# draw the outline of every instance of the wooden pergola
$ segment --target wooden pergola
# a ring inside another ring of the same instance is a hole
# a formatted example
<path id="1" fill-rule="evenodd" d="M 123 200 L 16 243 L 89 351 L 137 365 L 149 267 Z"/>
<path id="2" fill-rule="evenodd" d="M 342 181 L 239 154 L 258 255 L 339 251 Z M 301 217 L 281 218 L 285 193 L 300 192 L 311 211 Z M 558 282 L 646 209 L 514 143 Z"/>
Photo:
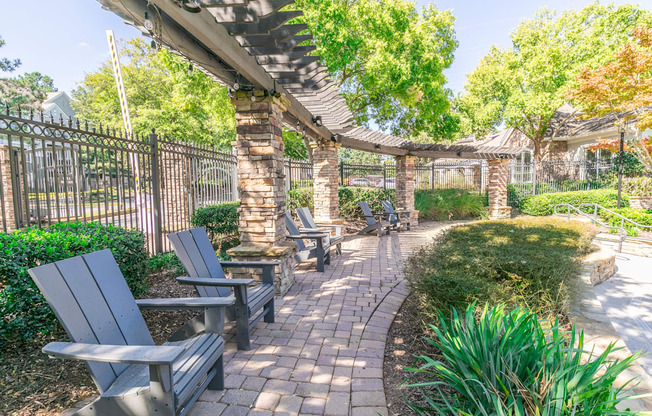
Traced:
<path id="1" fill-rule="evenodd" d="M 396 156 L 397 165 L 397 204 L 403 209 L 414 210 L 414 161 L 416 157 L 435 158 L 488 159 L 490 168 L 490 202 L 499 214 L 506 212 L 506 188 L 499 186 L 492 193 L 491 178 L 496 177 L 506 187 L 506 166 L 504 161 L 515 157 L 521 149 L 466 145 L 418 144 L 402 138 L 354 125 L 353 115 L 319 57 L 310 54 L 315 50 L 305 24 L 287 24 L 303 12 L 296 10 L 282 11 L 294 0 L 97 0 L 107 9 L 123 18 L 125 22 L 139 29 L 158 44 L 182 55 L 198 69 L 233 90 L 232 100 L 236 108 L 239 185 L 241 198 L 240 229 L 242 245 L 232 251 L 235 258 L 242 259 L 278 259 L 285 265 L 280 269 L 281 279 L 292 279 L 291 247 L 285 242 L 283 216 L 285 208 L 282 131 L 283 124 L 309 137 L 313 149 L 315 200 L 315 217 L 321 222 L 338 223 L 338 195 L 337 154 L 339 146 Z M 287 290 L 285 284 L 281 282 L 279 292 Z"/>

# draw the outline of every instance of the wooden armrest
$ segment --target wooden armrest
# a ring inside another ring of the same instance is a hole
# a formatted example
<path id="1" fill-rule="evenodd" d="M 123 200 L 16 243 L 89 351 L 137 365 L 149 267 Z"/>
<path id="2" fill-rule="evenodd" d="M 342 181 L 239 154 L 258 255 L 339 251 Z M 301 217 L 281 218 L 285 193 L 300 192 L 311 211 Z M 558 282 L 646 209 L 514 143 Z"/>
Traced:
<path id="1" fill-rule="evenodd" d="M 168 310 L 179 310 L 200 309 L 216 307 L 227 307 L 233 305 L 235 302 L 235 298 L 231 296 L 227 297 L 211 297 L 189 298 L 172 298 L 144 299 L 136 300 L 137 305 L 141 308 L 149 309 Z"/>
<path id="2" fill-rule="evenodd" d="M 321 234 L 314 233 L 316 234 L 311 234 L 291 235 L 286 235 L 286 238 L 297 240 L 295 239 L 322 239 L 326 237 L 328 237 L 328 233 L 319 233 Z"/>
<path id="3" fill-rule="evenodd" d="M 46 345 L 42 350 L 46 354 L 53 358 L 76 359 L 90 361 L 133 364 L 164 365 L 171 365 L 186 349 L 178 346 L 156 346 L 110 345 L 63 342 L 53 342 Z"/>
<path id="4" fill-rule="evenodd" d="M 186 284 L 190 284 L 200 286 L 217 286 L 224 287 L 247 286 L 252 284 L 255 282 L 254 279 L 238 279 L 216 278 L 207 278 L 193 277 L 183 276 L 176 279 L 179 283 Z"/>
<path id="5" fill-rule="evenodd" d="M 277 266 L 281 264 L 280 262 L 264 261 L 258 261 L 260 262 L 252 261 L 219 261 L 223 268 L 224 267 L 239 268 L 237 267 L 246 268 L 263 268 L 273 266 Z"/>

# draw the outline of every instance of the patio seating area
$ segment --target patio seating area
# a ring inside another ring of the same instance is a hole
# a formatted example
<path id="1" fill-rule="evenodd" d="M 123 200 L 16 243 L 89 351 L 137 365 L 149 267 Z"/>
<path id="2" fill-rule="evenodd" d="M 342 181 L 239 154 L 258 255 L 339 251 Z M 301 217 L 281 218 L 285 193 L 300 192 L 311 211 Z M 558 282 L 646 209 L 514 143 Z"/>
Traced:
<path id="1" fill-rule="evenodd" d="M 419 225 L 410 231 L 379 238 L 373 235 L 348 237 L 342 242 L 342 256 L 334 256 L 331 265 L 323 273 L 316 271 L 312 261 L 298 266 L 295 271 L 296 281 L 286 295 L 276 298 L 275 323 L 258 323 L 251 331 L 251 351 L 238 351 L 233 326 L 228 324 L 223 335 L 227 343 L 224 354 L 225 391 L 205 391 L 191 411 L 191 415 L 364 415 L 387 414 L 382 376 L 385 337 L 396 313 L 408 293 L 401 271 L 401 263 L 415 248 L 425 243 L 445 227 L 445 223 Z"/>

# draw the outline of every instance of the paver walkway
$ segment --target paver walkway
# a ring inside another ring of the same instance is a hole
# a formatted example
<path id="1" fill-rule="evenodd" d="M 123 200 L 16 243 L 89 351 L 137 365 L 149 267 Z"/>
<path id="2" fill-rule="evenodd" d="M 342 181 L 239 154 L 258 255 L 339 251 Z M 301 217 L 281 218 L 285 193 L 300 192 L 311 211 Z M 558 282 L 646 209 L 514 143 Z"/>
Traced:
<path id="1" fill-rule="evenodd" d="M 642 351 L 647 354 L 639 358 L 638 361 L 648 374 L 652 377 L 652 258 L 648 258 L 625 254 L 617 254 L 616 260 L 617 271 L 612 278 L 594 287 L 595 292 L 612 324 L 631 352 Z"/>
<path id="2" fill-rule="evenodd" d="M 258 323 L 252 332 L 252 351 L 237 351 L 234 343 L 228 343 L 225 355 L 226 391 L 206 391 L 192 409 L 191 416 L 264 415 L 353 415 L 357 416 L 386 415 L 387 410 L 382 378 L 386 335 L 396 313 L 407 294 L 407 289 L 401 273 L 401 263 L 417 247 L 426 243 L 447 225 L 440 223 L 417 226 L 413 230 L 378 238 L 374 235 L 352 237 L 343 242 L 343 256 L 335 256 L 325 273 L 316 273 L 313 265 L 297 267 L 296 281 L 286 296 L 276 299 L 276 322 L 272 324 Z"/>

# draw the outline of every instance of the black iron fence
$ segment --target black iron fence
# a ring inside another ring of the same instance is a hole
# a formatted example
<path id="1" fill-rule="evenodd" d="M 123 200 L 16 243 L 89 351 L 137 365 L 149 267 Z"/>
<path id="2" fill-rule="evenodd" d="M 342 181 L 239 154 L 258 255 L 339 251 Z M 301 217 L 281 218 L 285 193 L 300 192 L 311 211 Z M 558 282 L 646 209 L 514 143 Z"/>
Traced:
<path id="1" fill-rule="evenodd" d="M 159 137 L 154 133 L 128 138 L 116 131 L 83 125 L 76 120 L 55 120 L 42 114 L 11 112 L 7 109 L 0 117 L 0 202 L 2 208 L 2 227 L 3 231 L 34 225 L 42 226 L 72 221 L 112 223 L 120 227 L 141 229 L 147 235 L 149 251 L 158 252 L 170 250 L 165 234 L 188 228 L 192 212 L 200 206 L 237 200 L 236 161 L 235 156 L 201 146 Z"/>
<path id="2" fill-rule="evenodd" d="M 7 109 L 0 116 L 0 200 L 3 230 L 72 221 L 98 221 L 128 228 L 139 228 L 146 234 L 150 251 L 158 252 L 170 249 L 165 237 L 167 233 L 189 228 L 192 212 L 199 207 L 238 200 L 236 159 L 233 155 L 203 146 L 160 137 L 153 133 L 128 138 L 116 131 L 84 125 L 75 120 L 55 120 L 42 114 L 11 112 Z M 612 160 L 593 161 L 534 162 L 522 163 L 512 160 L 509 173 L 508 202 L 515 206 L 525 196 L 554 192 L 594 189 L 613 186 L 614 164 Z M 439 161 L 415 166 L 415 185 L 418 190 L 455 188 L 484 193 L 488 185 L 488 162 L 475 160 L 446 163 Z M 392 163 L 373 165 L 339 163 L 339 185 L 394 189 L 396 185 L 396 166 Z M 313 167 L 311 162 L 285 160 L 286 190 L 313 187 Z"/>

